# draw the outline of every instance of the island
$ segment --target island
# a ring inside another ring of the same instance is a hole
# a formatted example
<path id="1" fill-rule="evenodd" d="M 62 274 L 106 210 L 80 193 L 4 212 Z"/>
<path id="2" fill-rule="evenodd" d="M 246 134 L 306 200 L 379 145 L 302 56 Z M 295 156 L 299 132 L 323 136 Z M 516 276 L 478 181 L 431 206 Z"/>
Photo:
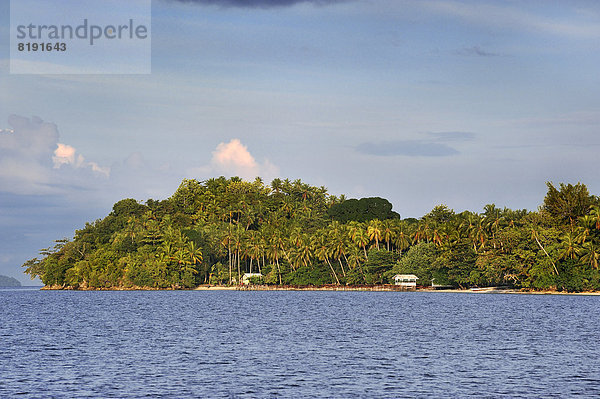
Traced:
<path id="1" fill-rule="evenodd" d="M 16 279 L 15 278 L 3 275 L 0 275 L 0 287 L 20 287 L 21 283 Z"/>
<path id="2" fill-rule="evenodd" d="M 22 266 L 32 278 L 39 277 L 48 289 L 190 289 L 201 286 L 240 287 L 244 284 L 268 287 L 372 287 L 393 284 L 396 275 L 415 275 L 418 287 L 443 287 L 461 289 L 501 286 L 516 290 L 550 290 L 567 292 L 600 291 L 600 197 L 590 194 L 585 184 L 547 184 L 547 193 L 538 210 L 498 208 L 495 204 L 487 204 L 481 213 L 466 210 L 457 213 L 442 203 L 420 218 L 402 218 L 389 201 L 379 197 L 353 199 L 329 194 L 325 187 L 312 186 L 299 180 L 277 179 L 266 185 L 259 177 L 253 181 L 220 177 L 201 181 L 186 178 L 171 197 L 163 200 L 148 199 L 144 202 L 129 198 L 116 202 L 106 217 L 86 224 L 69 239 L 61 239 Z"/>

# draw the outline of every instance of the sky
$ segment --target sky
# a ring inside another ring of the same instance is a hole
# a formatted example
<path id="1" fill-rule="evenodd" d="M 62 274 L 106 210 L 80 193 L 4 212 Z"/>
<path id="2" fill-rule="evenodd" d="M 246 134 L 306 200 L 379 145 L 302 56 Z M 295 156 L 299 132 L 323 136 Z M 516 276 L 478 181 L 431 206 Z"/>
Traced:
<path id="1" fill-rule="evenodd" d="M 114 203 L 123 198 L 168 199 L 184 178 L 202 179 L 236 175 L 252 181 L 257 174 L 269 183 L 275 177 L 297 179 L 328 188 L 330 193 L 355 198 L 377 196 L 387 198 L 402 217 L 420 217 L 441 203 L 459 212 L 466 210 L 481 212 L 485 204 L 536 211 L 546 192 L 545 182 L 585 183 L 592 194 L 600 194 L 598 155 L 600 147 L 600 5 L 597 1 L 337 0 L 152 0 L 151 74 L 10 75 L 10 1 L 0 0 L 0 273 L 29 283 L 20 266 L 58 238 L 70 237 L 87 222 L 106 216 Z"/>

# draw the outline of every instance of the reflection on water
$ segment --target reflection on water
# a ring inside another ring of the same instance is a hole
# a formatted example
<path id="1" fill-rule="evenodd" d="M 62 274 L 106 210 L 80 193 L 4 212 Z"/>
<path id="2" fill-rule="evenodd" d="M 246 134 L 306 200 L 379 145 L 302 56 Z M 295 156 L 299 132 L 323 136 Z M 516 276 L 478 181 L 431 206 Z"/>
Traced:
<path id="1" fill-rule="evenodd" d="M 0 328 L 0 397 L 25 396 L 46 397 L 296 397 L 467 397 L 561 397 L 577 395 L 591 397 L 600 395 L 600 365 L 596 350 L 600 337 L 600 314 L 597 310 L 600 297 L 572 296 L 480 295 L 444 293 L 378 292 L 248 292 L 226 291 L 76 292 L 17 289 L 0 291 L 2 310 Z"/>

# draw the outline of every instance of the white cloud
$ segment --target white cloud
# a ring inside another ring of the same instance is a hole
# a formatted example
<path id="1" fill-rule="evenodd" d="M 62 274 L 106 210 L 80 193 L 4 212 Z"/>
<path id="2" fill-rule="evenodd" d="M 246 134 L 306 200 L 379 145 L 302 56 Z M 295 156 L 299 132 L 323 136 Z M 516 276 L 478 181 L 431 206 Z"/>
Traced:
<path id="1" fill-rule="evenodd" d="M 12 128 L 0 130 L 0 192 L 4 192 L 16 194 L 49 194 L 61 192 L 61 186 L 80 185 L 85 186 L 85 182 L 89 181 L 89 174 L 108 177 L 110 168 L 100 166 L 94 162 L 86 162 L 84 157 L 76 151 L 74 147 L 59 142 L 59 133 L 56 125 L 44 121 L 37 117 L 28 118 L 11 114 L 8 121 Z"/>
<path id="2" fill-rule="evenodd" d="M 76 149 L 72 146 L 60 143 L 57 143 L 57 147 L 52 158 L 54 164 L 54 168 L 57 169 L 64 165 L 69 165 L 75 168 L 89 168 L 94 172 L 107 177 L 110 175 L 110 167 L 101 167 L 95 162 L 85 162 L 85 158 L 80 154 L 76 154 Z"/>
<path id="3" fill-rule="evenodd" d="M 54 163 L 54 168 L 59 168 L 64 164 L 75 164 L 75 153 L 76 151 L 74 147 L 60 143 L 59 142 L 52 158 Z"/>
<path id="4" fill-rule="evenodd" d="M 257 162 L 248 149 L 239 139 L 233 139 L 226 143 L 222 141 L 212 153 L 212 158 L 210 164 L 198 167 L 188 170 L 188 174 L 195 176 L 208 176 L 218 174 L 229 176 L 237 176 L 247 180 L 252 180 L 257 177 L 260 177 L 267 181 L 276 177 L 279 175 L 279 168 L 267 159 L 261 163 Z"/>
<path id="5" fill-rule="evenodd" d="M 233 139 L 227 143 L 220 143 L 213 153 L 213 157 L 211 163 L 217 171 L 228 174 L 237 175 L 246 179 L 251 179 L 259 174 L 259 166 L 248 150 L 247 147 L 242 144 L 239 139 Z"/>

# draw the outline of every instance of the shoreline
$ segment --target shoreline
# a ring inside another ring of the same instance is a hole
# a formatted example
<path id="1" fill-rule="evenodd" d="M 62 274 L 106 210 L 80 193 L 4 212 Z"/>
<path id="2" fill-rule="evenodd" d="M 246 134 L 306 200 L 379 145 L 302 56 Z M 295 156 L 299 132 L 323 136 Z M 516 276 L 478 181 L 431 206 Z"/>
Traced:
<path id="1" fill-rule="evenodd" d="M 39 290 L 56 291 L 322 291 L 387 292 L 444 293 L 479 294 L 502 294 L 525 295 L 557 295 L 600 296 L 600 291 L 576 292 L 569 292 L 550 290 L 543 290 L 537 291 L 533 290 L 491 287 L 464 289 L 445 289 L 425 288 L 409 289 L 393 285 L 356 286 L 330 285 L 321 286 L 259 285 L 231 286 L 221 285 L 201 285 L 194 288 L 175 288 L 131 287 L 91 288 L 86 287 L 72 288 L 74 287 L 51 286 L 43 286 Z"/>

